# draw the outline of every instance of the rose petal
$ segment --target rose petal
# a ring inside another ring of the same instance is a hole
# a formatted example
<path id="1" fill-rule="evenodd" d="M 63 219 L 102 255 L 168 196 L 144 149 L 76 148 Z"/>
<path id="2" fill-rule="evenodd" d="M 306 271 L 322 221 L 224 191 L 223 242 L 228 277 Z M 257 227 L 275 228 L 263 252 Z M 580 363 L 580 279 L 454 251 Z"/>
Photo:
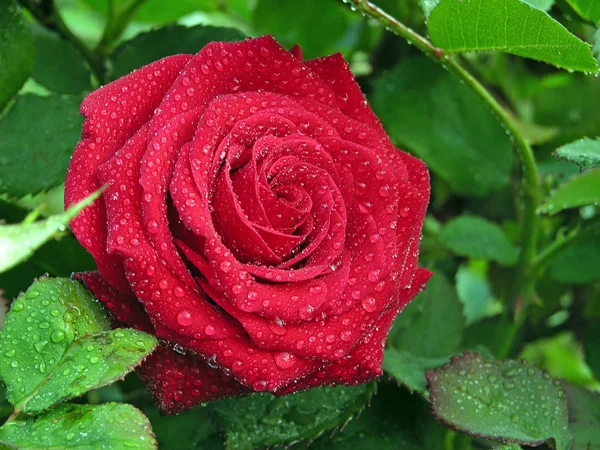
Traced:
<path id="1" fill-rule="evenodd" d="M 143 154 L 145 150 L 146 138 L 148 126 L 144 126 L 135 136 L 108 161 L 99 168 L 99 179 L 108 186 L 105 191 L 106 206 L 109 229 L 107 240 L 107 251 L 121 256 L 127 279 L 135 295 L 144 306 L 154 324 L 162 323 L 168 329 L 189 336 L 198 336 L 208 339 L 219 339 L 239 332 L 239 326 L 231 318 L 224 315 L 209 303 L 202 292 L 192 290 L 160 262 L 155 250 L 150 243 L 147 232 L 141 228 L 143 220 L 139 206 L 142 202 L 142 188 L 134 174 L 139 174 Z M 157 326 L 157 337 L 161 337 Z"/>
<path id="2" fill-rule="evenodd" d="M 81 113 L 85 118 L 82 141 L 77 145 L 68 169 L 65 186 L 65 203 L 66 207 L 85 198 L 101 186 L 96 174 L 96 169 L 116 152 L 150 117 L 181 70 L 190 59 L 190 55 L 178 55 L 162 59 L 144 67 L 91 93 L 81 104 Z M 103 199 L 98 199 L 71 221 L 71 228 L 78 239 L 94 258 L 100 271 L 110 284 L 124 292 L 129 291 L 120 261 L 116 257 L 107 255 L 105 244 L 106 240 L 105 217 Z"/>
<path id="3" fill-rule="evenodd" d="M 215 399 L 245 394 L 251 391 L 237 382 L 234 378 L 226 375 L 223 371 L 216 368 L 211 368 L 204 359 L 191 351 L 180 349 L 181 354 L 173 350 L 172 346 L 166 347 L 159 346 L 144 362 L 136 371 L 147 385 L 159 408 L 166 414 L 175 414 L 194 407 L 201 403 L 207 402 Z"/>

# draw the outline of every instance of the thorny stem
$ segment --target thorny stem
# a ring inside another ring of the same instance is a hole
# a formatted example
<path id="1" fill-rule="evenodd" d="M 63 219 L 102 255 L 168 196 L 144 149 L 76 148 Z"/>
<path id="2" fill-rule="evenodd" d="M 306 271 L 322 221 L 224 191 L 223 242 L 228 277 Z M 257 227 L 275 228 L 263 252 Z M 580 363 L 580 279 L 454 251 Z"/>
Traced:
<path id="1" fill-rule="evenodd" d="M 507 297 L 507 302 L 512 302 L 518 295 L 522 295 L 521 302 L 515 313 L 512 325 L 514 333 L 508 333 L 501 347 L 510 349 L 525 319 L 527 308 L 532 298 L 532 284 L 528 278 L 532 264 L 536 257 L 536 245 L 539 221 L 536 210 L 541 198 L 540 178 L 531 146 L 522 135 L 510 115 L 480 82 L 459 63 L 456 58 L 433 45 L 429 40 L 417 33 L 367 0 L 343 0 L 349 3 L 363 14 L 377 20 L 389 30 L 402 37 L 425 54 L 454 74 L 476 93 L 492 112 L 511 137 L 516 148 L 522 164 L 522 180 L 520 188 L 520 244 L 521 250 L 512 290 Z"/>

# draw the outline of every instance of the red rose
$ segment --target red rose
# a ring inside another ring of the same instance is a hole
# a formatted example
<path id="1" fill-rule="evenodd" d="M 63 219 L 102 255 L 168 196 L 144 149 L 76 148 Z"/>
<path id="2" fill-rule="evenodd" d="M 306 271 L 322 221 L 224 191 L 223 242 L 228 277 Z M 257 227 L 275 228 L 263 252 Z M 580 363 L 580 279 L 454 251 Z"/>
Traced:
<path id="1" fill-rule="evenodd" d="M 269 36 L 236 43 L 210 43 L 196 55 L 176 55 L 154 62 L 90 94 L 80 107 L 85 119 L 82 141 L 77 146 L 67 175 L 65 201 L 68 206 L 107 184 L 103 196 L 71 223 L 74 233 L 97 262 L 99 273 L 79 274 L 87 286 L 110 310 L 118 322 L 149 331 L 165 342 L 139 369 L 164 411 L 175 412 L 218 397 L 267 390 L 281 395 L 320 385 L 362 383 L 379 376 L 384 341 L 395 316 L 425 284 L 430 272 L 417 267 L 418 248 L 430 187 L 425 164 L 393 147 L 340 54 L 303 62 L 298 48 L 288 53 Z"/>

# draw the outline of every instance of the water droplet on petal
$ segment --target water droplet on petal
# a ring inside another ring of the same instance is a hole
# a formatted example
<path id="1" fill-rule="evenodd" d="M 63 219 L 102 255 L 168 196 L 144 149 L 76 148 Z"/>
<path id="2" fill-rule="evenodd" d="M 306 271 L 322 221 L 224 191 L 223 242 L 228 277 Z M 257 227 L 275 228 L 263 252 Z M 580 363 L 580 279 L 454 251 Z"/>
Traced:
<path id="1" fill-rule="evenodd" d="M 376 301 L 374 297 L 366 297 L 366 298 L 362 300 L 361 304 L 364 309 L 368 312 L 374 312 L 376 308 Z"/>
<path id="2" fill-rule="evenodd" d="M 288 369 L 293 366 L 296 362 L 296 358 L 292 353 L 286 352 L 278 352 L 274 354 L 275 363 L 278 367 L 282 369 Z"/>
<path id="3" fill-rule="evenodd" d="M 177 315 L 177 322 L 182 326 L 187 326 L 191 325 L 192 321 L 191 313 L 185 309 L 181 309 Z"/>

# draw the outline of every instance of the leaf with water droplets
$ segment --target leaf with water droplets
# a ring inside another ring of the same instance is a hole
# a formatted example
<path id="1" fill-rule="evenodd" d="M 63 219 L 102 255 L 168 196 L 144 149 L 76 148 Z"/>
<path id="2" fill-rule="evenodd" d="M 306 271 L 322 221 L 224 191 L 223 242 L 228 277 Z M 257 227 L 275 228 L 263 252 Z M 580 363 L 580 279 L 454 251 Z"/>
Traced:
<path id="1" fill-rule="evenodd" d="M 551 195 L 547 197 L 541 206 L 537 210 L 538 214 L 548 214 L 553 215 L 563 210 L 588 205 L 596 205 L 600 204 L 600 169 L 592 169 L 572 178 L 558 187 Z"/>
<path id="2" fill-rule="evenodd" d="M 156 339 L 151 335 L 132 329 L 118 329 L 110 331 L 95 333 L 72 342 L 58 363 L 37 388 L 22 410 L 27 413 L 35 413 L 48 408 L 55 403 L 70 398 L 78 396 L 90 390 L 107 385 L 123 377 L 143 361 L 152 351 L 157 343 Z"/>
<path id="3" fill-rule="evenodd" d="M 14 301 L 8 314 L 4 327 L 0 333 L 0 377 L 7 387 L 7 398 L 18 410 L 28 410 L 28 404 L 51 378 L 61 374 L 54 372 L 61 364 L 74 342 L 95 332 L 108 331 L 109 323 L 103 309 L 79 283 L 68 279 L 54 278 L 41 278 L 33 283 L 29 289 Z M 47 406 L 57 400 L 53 399 Z"/>
<path id="4" fill-rule="evenodd" d="M 33 450 L 53 448 L 80 450 L 96 449 L 103 450 L 117 449 L 148 450 L 157 448 L 154 436 L 147 418 L 132 405 L 113 403 L 107 403 L 100 405 L 82 405 L 68 404 L 62 405 L 45 414 L 32 418 L 20 418 L 5 424 L 0 428 L 0 448 L 4 445 L 21 450 Z"/>
<path id="5" fill-rule="evenodd" d="M 474 51 L 500 51 L 549 63 L 557 67 L 585 72 L 596 72 L 599 66 L 591 51 L 590 45 L 573 35 L 562 25 L 546 13 L 518 0 L 472 0 L 467 2 L 460 0 L 441 0 L 429 15 L 428 28 L 433 44 L 448 52 L 455 53 Z"/>
<path id="6" fill-rule="evenodd" d="M 443 244 L 455 253 L 459 255 L 471 258 L 479 258 L 493 260 L 503 265 L 509 266 L 515 264 L 517 260 L 518 254 L 517 248 L 509 241 L 504 232 L 498 225 L 481 217 L 464 215 L 453 219 L 446 224 L 441 232 L 439 237 Z"/>
<path id="7" fill-rule="evenodd" d="M 538 445 L 551 439 L 555 441 L 557 450 L 567 450 L 571 448 L 573 440 L 568 430 L 567 400 L 559 382 L 529 363 L 510 360 L 501 361 L 489 360 L 476 353 L 466 353 L 461 356 L 452 358 L 451 362 L 438 369 L 427 371 L 427 377 L 433 411 L 438 418 L 451 426 L 468 434 L 506 442 L 515 442 L 528 445 Z"/>
<path id="8" fill-rule="evenodd" d="M 417 57 L 404 60 L 377 80 L 371 101 L 374 110 L 383 123 L 393 142 L 400 148 L 405 148 L 424 160 L 432 171 L 446 181 L 453 191 L 461 194 L 482 196 L 498 190 L 507 184 L 512 166 L 513 151 L 509 136 L 478 97 L 454 76 L 425 57 Z"/>
<path id="9" fill-rule="evenodd" d="M 65 231 L 68 226 L 70 221 L 82 210 L 93 202 L 99 196 L 100 190 L 80 202 L 72 206 L 64 212 L 60 214 L 53 215 L 43 220 L 31 223 L 26 219 L 23 223 L 6 225 L 0 225 L 0 273 L 4 272 L 29 258 L 34 252 L 45 243 L 53 238 L 58 238 Z"/>
<path id="10" fill-rule="evenodd" d="M 209 405 L 218 425 L 226 436 L 226 447 L 231 450 L 249 450 L 265 446 L 272 446 L 278 444 L 289 444 L 300 440 L 313 438 L 327 430 L 342 426 L 365 407 L 375 390 L 375 382 L 363 385 L 317 388 L 287 396 L 277 397 L 270 394 L 252 394 L 242 398 L 217 400 Z"/>
<path id="11" fill-rule="evenodd" d="M 2 69 L 0 73 L 0 112 L 6 104 L 19 90 L 33 69 L 34 61 L 34 51 L 32 35 L 25 25 L 23 17 L 19 10 L 15 1 L 11 0 L 0 0 L 0 62 Z"/>
<path id="12" fill-rule="evenodd" d="M 566 160 L 574 163 L 578 165 L 583 169 L 600 166 L 600 138 L 591 139 L 586 137 L 563 146 L 557 149 L 554 154 L 557 158 Z"/>
<path id="13" fill-rule="evenodd" d="M 81 135 L 82 118 L 79 113 L 80 96 L 61 96 L 53 95 L 42 97 L 31 94 L 17 96 L 16 104 L 12 105 L 0 122 L 0 192 L 19 198 L 29 194 L 47 190 L 64 182 L 69 161 L 75 147 Z"/>
<path id="14" fill-rule="evenodd" d="M 112 56 L 113 66 L 112 78 L 115 79 L 154 61 L 167 56 L 180 53 L 189 53 L 194 54 L 208 43 L 215 41 L 227 42 L 243 40 L 246 36 L 239 31 L 231 28 L 210 27 L 202 26 L 187 27 L 179 25 L 170 25 L 147 32 L 139 34 L 134 38 L 121 44 L 114 52 Z"/>

